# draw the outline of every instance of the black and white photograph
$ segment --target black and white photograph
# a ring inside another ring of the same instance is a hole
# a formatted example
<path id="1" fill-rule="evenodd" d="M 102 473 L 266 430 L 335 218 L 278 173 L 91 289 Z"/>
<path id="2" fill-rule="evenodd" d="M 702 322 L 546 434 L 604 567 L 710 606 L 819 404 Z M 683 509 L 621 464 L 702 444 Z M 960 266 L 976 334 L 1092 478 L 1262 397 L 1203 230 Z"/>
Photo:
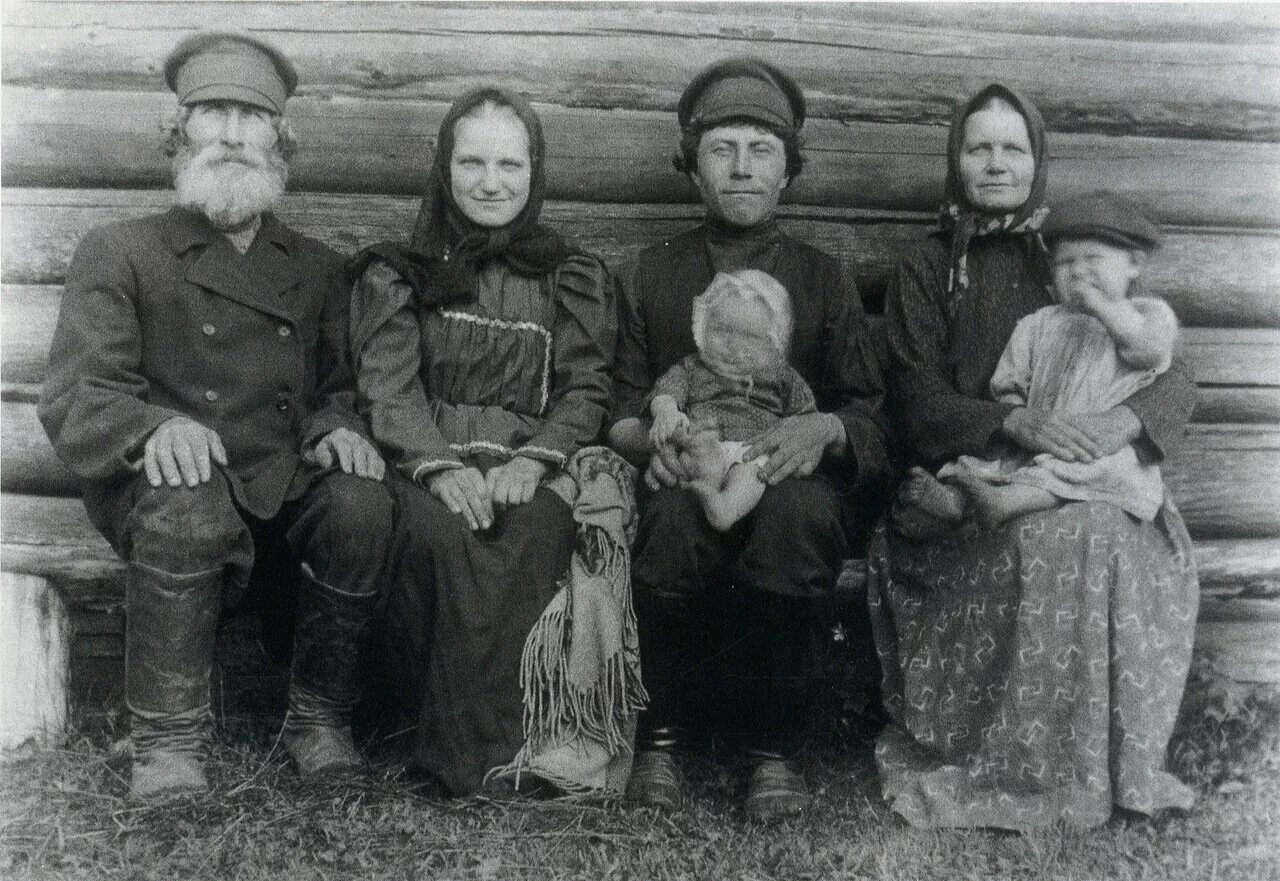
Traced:
<path id="1" fill-rule="evenodd" d="M 4 0 L 0 24 L 0 878 L 18 881 L 1267 881 L 1280 878 L 1280 4 L 1261 2 L 682 2 L 678 0 Z"/>

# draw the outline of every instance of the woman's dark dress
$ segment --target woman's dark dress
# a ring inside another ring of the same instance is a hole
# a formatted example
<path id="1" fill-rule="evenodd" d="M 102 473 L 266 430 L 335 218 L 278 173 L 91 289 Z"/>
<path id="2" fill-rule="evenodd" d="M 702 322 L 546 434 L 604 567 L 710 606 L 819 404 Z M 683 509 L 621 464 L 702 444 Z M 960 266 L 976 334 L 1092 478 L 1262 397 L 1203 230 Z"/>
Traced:
<path id="1" fill-rule="evenodd" d="M 1165 753 L 1189 667 L 1198 602 L 1198 584 L 1185 525 L 1167 496 L 1154 523 L 1142 524 L 1109 504 L 1079 502 L 1020 518 L 995 531 L 968 524 L 952 534 L 916 543 L 881 525 L 869 549 L 871 617 L 884 672 L 884 697 L 891 719 L 876 747 L 884 794 L 895 810 L 915 825 L 1026 828 L 1063 821 L 1090 826 L 1106 821 L 1114 804 L 1144 812 L 1191 805 L 1191 791 L 1164 770 Z M 931 469 L 962 454 L 983 456 L 1011 407 L 989 401 L 987 384 L 1017 320 L 1051 301 L 1032 274 L 1024 238 L 998 234 L 973 240 L 969 250 L 970 287 L 950 318 L 944 305 L 949 269 L 949 239 L 936 233 L 902 264 L 890 289 L 888 311 L 890 408 L 916 461 Z M 1181 433 L 1195 396 L 1184 366 L 1177 359 L 1170 371 L 1126 402 L 1144 424 L 1140 453 L 1157 459 Z"/>
<path id="2" fill-rule="evenodd" d="M 573 452 L 595 440 L 611 390 L 606 368 L 611 360 L 617 326 L 604 268 L 594 259 L 574 256 L 546 278 L 518 276 L 498 261 L 481 268 L 475 301 L 421 310 L 407 285 L 386 263 L 373 262 L 354 287 L 352 329 L 361 403 L 378 440 L 401 479 L 392 481 L 399 508 L 397 574 L 388 588 L 386 624 L 396 650 L 413 666 L 401 675 L 420 680 L 420 721 L 414 759 L 458 795 L 477 790 L 489 769 L 509 763 L 524 742 L 519 671 L 524 640 L 567 570 L 576 531 L 569 507 L 549 486 Z M 436 471 L 468 465 L 486 471 L 517 453 L 546 462 L 550 469 L 531 502 L 498 511 L 492 528 L 475 532 L 419 484 Z"/>

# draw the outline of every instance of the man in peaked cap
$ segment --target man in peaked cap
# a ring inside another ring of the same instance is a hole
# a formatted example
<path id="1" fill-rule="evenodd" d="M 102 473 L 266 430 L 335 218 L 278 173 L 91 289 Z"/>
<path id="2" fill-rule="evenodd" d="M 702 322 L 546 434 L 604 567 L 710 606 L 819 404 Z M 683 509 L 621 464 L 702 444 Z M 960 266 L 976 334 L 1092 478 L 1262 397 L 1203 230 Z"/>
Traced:
<path id="1" fill-rule="evenodd" d="M 165 78 L 180 102 L 164 149 L 171 156 L 177 205 L 165 213 L 95 228 L 82 239 L 70 265 L 38 414 L 57 452 L 81 481 L 88 514 L 127 564 L 126 679 L 134 759 L 130 795 L 141 798 L 208 789 L 202 759 L 210 737 L 210 673 L 219 611 L 244 597 L 255 558 L 286 555 L 298 582 L 261 585 L 265 607 L 293 604 L 296 623 L 284 741 L 303 774 L 348 770 L 360 765 L 348 721 L 357 693 L 353 671 L 357 645 L 371 611 L 391 529 L 392 502 L 381 482 L 384 466 L 353 409 L 353 381 L 344 340 L 349 294 L 339 254 L 283 225 L 271 212 L 284 189 L 294 138 L 282 114 L 298 80 L 292 64 L 276 47 L 246 34 L 222 31 L 194 33 L 181 41 L 164 64 Z"/>
<path id="2" fill-rule="evenodd" d="M 775 217 L 779 197 L 804 165 L 798 137 L 805 118 L 805 101 L 797 84 L 776 66 L 755 58 L 731 58 L 713 64 L 695 77 L 679 99 L 680 146 L 673 162 L 696 185 L 707 214 L 705 224 L 643 251 L 619 284 L 620 331 L 615 377 L 617 398 L 610 443 L 647 470 L 633 564 L 633 581 L 649 707 L 642 717 L 629 798 L 656 807 L 675 810 L 682 802 L 682 783 L 674 753 L 692 706 L 731 695 L 746 739 L 750 771 L 746 809 L 749 820 L 766 821 L 798 812 L 808 799 L 792 759 L 804 741 L 812 714 L 816 632 L 843 558 L 849 556 L 850 536 L 869 527 L 888 469 L 881 382 L 858 297 L 835 258 L 783 233 Z M 760 269 L 778 279 L 791 295 L 795 319 L 789 360 L 814 390 L 821 412 L 787 418 L 755 439 L 743 458 L 768 457 L 761 473 L 769 487 L 753 512 L 727 533 L 710 528 L 692 491 L 681 488 L 681 465 L 669 449 L 650 446 L 644 400 L 656 379 L 693 349 L 691 305 L 719 270 Z"/>

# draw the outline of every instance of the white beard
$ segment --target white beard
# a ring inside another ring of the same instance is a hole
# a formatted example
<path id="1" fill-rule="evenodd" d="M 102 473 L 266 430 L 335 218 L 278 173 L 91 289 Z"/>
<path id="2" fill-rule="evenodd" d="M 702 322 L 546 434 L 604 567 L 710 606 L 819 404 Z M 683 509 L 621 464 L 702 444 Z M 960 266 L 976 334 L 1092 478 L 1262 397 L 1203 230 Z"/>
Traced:
<path id="1" fill-rule="evenodd" d="M 287 162 L 275 151 L 265 152 L 248 149 L 228 151 L 218 144 L 211 144 L 196 154 L 189 145 L 183 146 L 173 158 L 174 182 L 178 204 L 187 209 L 201 213 L 219 230 L 232 230 L 243 226 L 275 206 L 284 191 L 288 174 Z"/>

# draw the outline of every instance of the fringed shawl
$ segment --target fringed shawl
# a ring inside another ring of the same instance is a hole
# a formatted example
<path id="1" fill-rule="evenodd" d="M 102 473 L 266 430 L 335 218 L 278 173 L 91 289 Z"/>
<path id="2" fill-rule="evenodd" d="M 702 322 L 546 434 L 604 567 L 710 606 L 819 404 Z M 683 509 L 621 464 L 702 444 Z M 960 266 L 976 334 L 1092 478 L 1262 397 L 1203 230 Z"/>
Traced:
<path id="1" fill-rule="evenodd" d="M 1002 233 L 1024 236 L 1031 258 L 1046 267 L 1045 249 L 1038 232 L 1049 210 L 1043 205 L 1047 183 L 1047 148 L 1044 121 L 1035 105 L 1016 90 L 993 82 L 980 90 L 957 110 L 950 127 L 948 139 L 945 199 L 940 218 L 942 228 L 951 232 L 951 256 L 947 295 L 948 314 L 954 316 L 959 304 L 967 294 L 969 285 L 967 258 L 970 244 L 974 237 Z M 966 199 L 960 168 L 965 122 L 980 106 L 992 97 L 998 97 L 1016 109 L 1025 120 L 1035 163 L 1033 183 L 1028 199 L 1016 211 L 995 216 L 977 209 Z"/>
<path id="2" fill-rule="evenodd" d="M 486 777 L 518 780 L 522 774 L 531 774 L 573 794 L 621 793 L 630 774 L 636 718 L 648 699 L 640 677 L 639 645 L 630 587 L 630 544 L 634 540 L 637 517 L 634 493 L 635 470 L 610 449 L 590 446 L 575 454 L 566 467 L 562 484 L 549 484 L 571 504 L 578 529 L 569 574 L 527 637 L 521 667 L 526 741 L 511 763 L 491 770 Z"/>

